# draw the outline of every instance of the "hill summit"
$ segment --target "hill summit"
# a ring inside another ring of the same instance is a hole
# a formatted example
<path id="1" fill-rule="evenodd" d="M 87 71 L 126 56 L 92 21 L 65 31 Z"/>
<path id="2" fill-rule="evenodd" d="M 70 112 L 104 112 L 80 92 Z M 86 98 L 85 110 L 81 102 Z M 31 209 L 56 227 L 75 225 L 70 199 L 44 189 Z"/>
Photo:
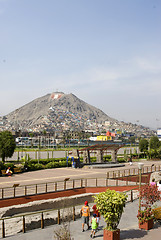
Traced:
<path id="1" fill-rule="evenodd" d="M 148 128 L 138 125 L 130 123 L 121 122 L 115 119 L 108 116 L 104 112 L 97 108 L 85 102 L 77 97 L 73 93 L 67 94 L 62 93 L 64 92 L 54 92 L 38 98 L 19 108 L 5 116 L 0 118 L 0 130 L 11 130 L 31 131 L 40 132 L 44 130 L 51 132 L 74 131 L 90 131 L 99 134 L 105 132 L 109 129 L 113 131 L 120 129 L 122 133 L 124 132 L 130 132 L 137 136 L 150 136 L 154 132 Z"/>
<path id="2" fill-rule="evenodd" d="M 82 130 L 89 125 L 93 123 L 94 124 L 98 123 L 99 124 L 106 121 L 115 121 L 111 118 L 102 111 L 95 107 L 90 105 L 77 97 L 73 93 L 67 94 L 62 93 L 64 92 L 55 92 L 38 98 L 19 108 L 5 116 L 9 122 L 17 128 L 21 127 L 21 128 L 25 129 L 50 127 L 60 129 L 60 128 L 65 130 L 69 129 L 78 130 Z"/>

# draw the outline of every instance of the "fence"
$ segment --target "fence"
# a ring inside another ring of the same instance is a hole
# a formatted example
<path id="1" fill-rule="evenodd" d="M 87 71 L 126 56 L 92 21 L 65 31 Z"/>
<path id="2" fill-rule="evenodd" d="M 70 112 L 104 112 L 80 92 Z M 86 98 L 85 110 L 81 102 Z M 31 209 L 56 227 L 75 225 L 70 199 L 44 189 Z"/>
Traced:
<path id="1" fill-rule="evenodd" d="M 107 177 L 108 179 L 121 178 L 119 177 L 134 176 L 139 175 L 139 169 L 137 168 L 132 168 L 130 167 L 129 169 L 119 170 L 111 171 L 107 172 Z M 142 174 L 151 173 L 156 171 L 160 171 L 161 170 L 161 166 L 160 164 L 158 165 L 153 165 L 153 164 L 150 166 L 144 166 L 142 169 Z"/>
<path id="2" fill-rule="evenodd" d="M 41 194 L 48 193 L 52 193 L 65 190 L 71 190 L 80 188 L 93 187 L 98 187 L 119 186 L 132 186 L 137 185 L 139 181 L 137 178 L 135 182 L 132 182 L 130 178 L 119 180 L 120 179 L 100 178 L 91 178 L 71 179 L 67 178 L 62 181 L 52 182 L 51 182 L 36 184 L 26 185 L 14 184 L 12 187 L 0 188 L 0 200 L 4 199 L 28 196 Z"/>
<path id="3" fill-rule="evenodd" d="M 106 178 L 89 178 L 73 179 L 67 178 L 62 181 L 52 182 L 43 183 L 37 184 L 25 185 L 15 184 L 11 187 L 4 188 L 0 188 L 0 199 L 4 199 L 11 198 L 27 196 L 40 194 L 57 192 L 59 191 L 66 190 L 70 190 L 78 188 L 91 187 L 99 187 L 118 186 L 122 186 L 133 185 L 138 184 L 139 180 L 139 177 L 135 179 L 135 183 L 131 176 L 138 176 L 139 174 L 139 169 L 137 168 L 132 168 L 128 169 L 111 171 L 107 172 L 107 174 Z M 147 174 L 151 173 L 155 171 L 160 171 L 161 167 L 161 165 L 157 165 L 153 166 L 147 166 L 142 168 L 142 174 Z M 144 177 L 146 177 L 146 182 L 148 182 L 148 175 Z"/>
<path id="4" fill-rule="evenodd" d="M 61 212 L 68 208 L 69 210 L 69 207 L 64 207 L 63 209 L 55 208 L 47 210 L 39 211 L 28 213 L 17 215 L 16 216 L 0 218 L 1 224 L 1 233 L 2 238 L 5 238 L 6 236 L 6 222 L 14 219 L 18 219 L 18 221 L 21 225 L 21 229 L 18 230 L 18 232 L 23 231 L 21 232 L 25 233 L 27 229 L 26 226 L 26 218 L 29 216 L 37 215 L 39 216 L 37 220 L 38 221 L 40 222 L 39 226 L 36 228 L 41 228 L 42 230 L 45 226 L 45 221 L 44 217 L 45 213 L 55 212 L 56 210 L 56 215 L 55 219 L 56 219 L 54 222 L 54 218 L 52 224 L 61 224 L 62 221 L 66 221 L 67 219 L 69 222 L 69 219 L 75 221 L 78 214 L 76 212 L 76 207 L 79 207 L 79 211 L 80 209 L 80 205 L 76 205 L 71 207 L 70 215 L 69 217 L 69 213 L 67 216 L 61 216 Z M 138 196 L 134 195 L 135 188 L 129 191 L 126 191 L 124 192 L 127 193 L 129 192 L 129 197 L 128 201 L 129 201 L 133 202 L 134 198 L 138 198 Z M 7 230 L 9 230 L 8 228 Z M 8 227 L 9 229 L 9 226 Z"/>

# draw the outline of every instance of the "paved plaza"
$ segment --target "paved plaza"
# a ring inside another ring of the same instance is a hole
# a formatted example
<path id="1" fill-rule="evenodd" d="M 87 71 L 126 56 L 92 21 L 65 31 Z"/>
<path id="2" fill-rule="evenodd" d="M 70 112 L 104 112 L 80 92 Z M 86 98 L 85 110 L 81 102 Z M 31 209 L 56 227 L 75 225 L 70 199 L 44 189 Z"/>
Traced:
<path id="1" fill-rule="evenodd" d="M 15 174 L 11 177 L 1 177 L 0 187 L 7 187 L 12 186 L 17 183 L 24 185 L 27 185 L 35 183 L 44 183 L 48 182 L 64 180 L 65 178 L 76 179 L 80 178 L 105 177 L 108 171 L 121 170 L 127 169 L 135 167 L 138 168 L 138 163 L 134 162 L 131 167 L 127 162 L 124 167 L 119 168 L 95 169 L 77 169 L 69 168 L 49 169 L 37 171 Z M 136 200 L 132 203 L 126 204 L 125 212 L 123 213 L 119 227 L 121 230 L 121 239 L 125 239 L 127 240 L 132 239 L 134 240 L 139 239 L 143 240 L 160 239 L 161 233 L 161 228 L 159 224 L 155 224 L 154 228 L 148 231 L 140 230 L 138 227 L 138 220 L 136 217 L 138 209 L 138 201 Z M 61 226 L 57 225 L 52 225 L 54 226 L 46 227 L 43 229 L 38 229 L 30 231 L 24 234 L 20 233 L 14 236 L 6 237 L 7 239 L 16 240 L 49 240 L 54 240 L 54 231 Z M 73 240 L 85 240 L 90 239 L 90 230 L 83 232 L 81 230 L 81 219 L 70 222 L 70 229 L 72 236 Z M 100 229 L 96 235 L 96 239 L 103 239 L 103 228 L 105 224 L 102 217 L 100 224 Z M 153 164 L 159 164 L 159 162 L 143 161 L 145 166 L 150 166 Z"/>
<path id="2" fill-rule="evenodd" d="M 79 168 L 75 169 L 70 167 L 68 168 L 60 168 L 48 169 L 36 171 L 26 172 L 18 174 L 13 174 L 12 177 L 1 177 L 0 180 L 0 188 L 9 187 L 13 186 L 13 184 L 18 184 L 25 185 L 42 183 L 60 181 L 64 180 L 66 178 L 74 179 L 87 178 L 92 178 L 96 177 L 98 178 L 105 177 L 106 179 L 107 173 L 107 172 L 111 171 L 138 168 L 138 163 L 134 162 L 132 166 L 128 165 L 130 164 L 126 162 L 124 167 L 111 168 L 95 169 L 96 168 L 92 169 Z M 147 161 L 143 160 L 144 166 L 150 166 L 153 164 L 158 164 L 161 162 L 155 161 Z"/>

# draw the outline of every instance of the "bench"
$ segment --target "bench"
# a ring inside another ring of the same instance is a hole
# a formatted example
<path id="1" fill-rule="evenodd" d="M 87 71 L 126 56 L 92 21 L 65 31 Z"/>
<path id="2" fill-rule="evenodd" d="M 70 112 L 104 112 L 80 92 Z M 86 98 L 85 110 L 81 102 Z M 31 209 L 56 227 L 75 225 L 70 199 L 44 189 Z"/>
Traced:
<path id="1" fill-rule="evenodd" d="M 14 169 L 14 173 L 21 173 L 22 171 L 22 169 L 17 167 L 15 168 Z"/>
<path id="2" fill-rule="evenodd" d="M 7 176 L 6 171 L 7 170 L 1 170 L 2 177 L 3 176 Z"/>

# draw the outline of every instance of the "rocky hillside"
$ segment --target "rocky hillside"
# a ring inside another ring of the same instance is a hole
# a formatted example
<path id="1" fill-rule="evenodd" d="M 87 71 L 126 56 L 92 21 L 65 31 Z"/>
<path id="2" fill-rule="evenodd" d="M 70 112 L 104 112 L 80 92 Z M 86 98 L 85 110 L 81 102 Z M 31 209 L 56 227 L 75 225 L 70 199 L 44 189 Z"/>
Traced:
<path id="1" fill-rule="evenodd" d="M 10 123 L 15 126 L 25 128 L 32 128 L 37 126 L 45 122 L 55 125 L 57 121 L 58 123 L 66 124 L 71 118 L 71 123 L 75 118 L 76 125 L 80 125 L 80 128 L 86 124 L 84 121 L 101 123 L 107 121 L 115 121 L 108 116 L 102 111 L 96 107 L 92 106 L 81 100 L 72 94 L 56 93 L 52 93 L 36 99 L 5 116 Z"/>
<path id="2" fill-rule="evenodd" d="M 65 94 L 61 92 L 55 92 L 36 99 L 21 107 L 12 112 L 5 116 L 0 118 L 0 131 L 7 130 L 5 129 L 16 131 L 14 130 L 31 131 L 41 131 L 45 130 L 55 132 L 60 132 L 68 130 L 73 131 L 80 131 L 84 130 L 91 131 L 97 134 L 103 131 L 104 133 L 108 129 L 114 130 L 119 129 L 123 132 L 131 132 L 138 136 L 148 136 L 154 133 L 150 129 L 143 126 L 130 123 L 121 122 L 108 116 L 104 112 L 99 109 L 95 107 L 90 105 L 72 94 Z"/>

